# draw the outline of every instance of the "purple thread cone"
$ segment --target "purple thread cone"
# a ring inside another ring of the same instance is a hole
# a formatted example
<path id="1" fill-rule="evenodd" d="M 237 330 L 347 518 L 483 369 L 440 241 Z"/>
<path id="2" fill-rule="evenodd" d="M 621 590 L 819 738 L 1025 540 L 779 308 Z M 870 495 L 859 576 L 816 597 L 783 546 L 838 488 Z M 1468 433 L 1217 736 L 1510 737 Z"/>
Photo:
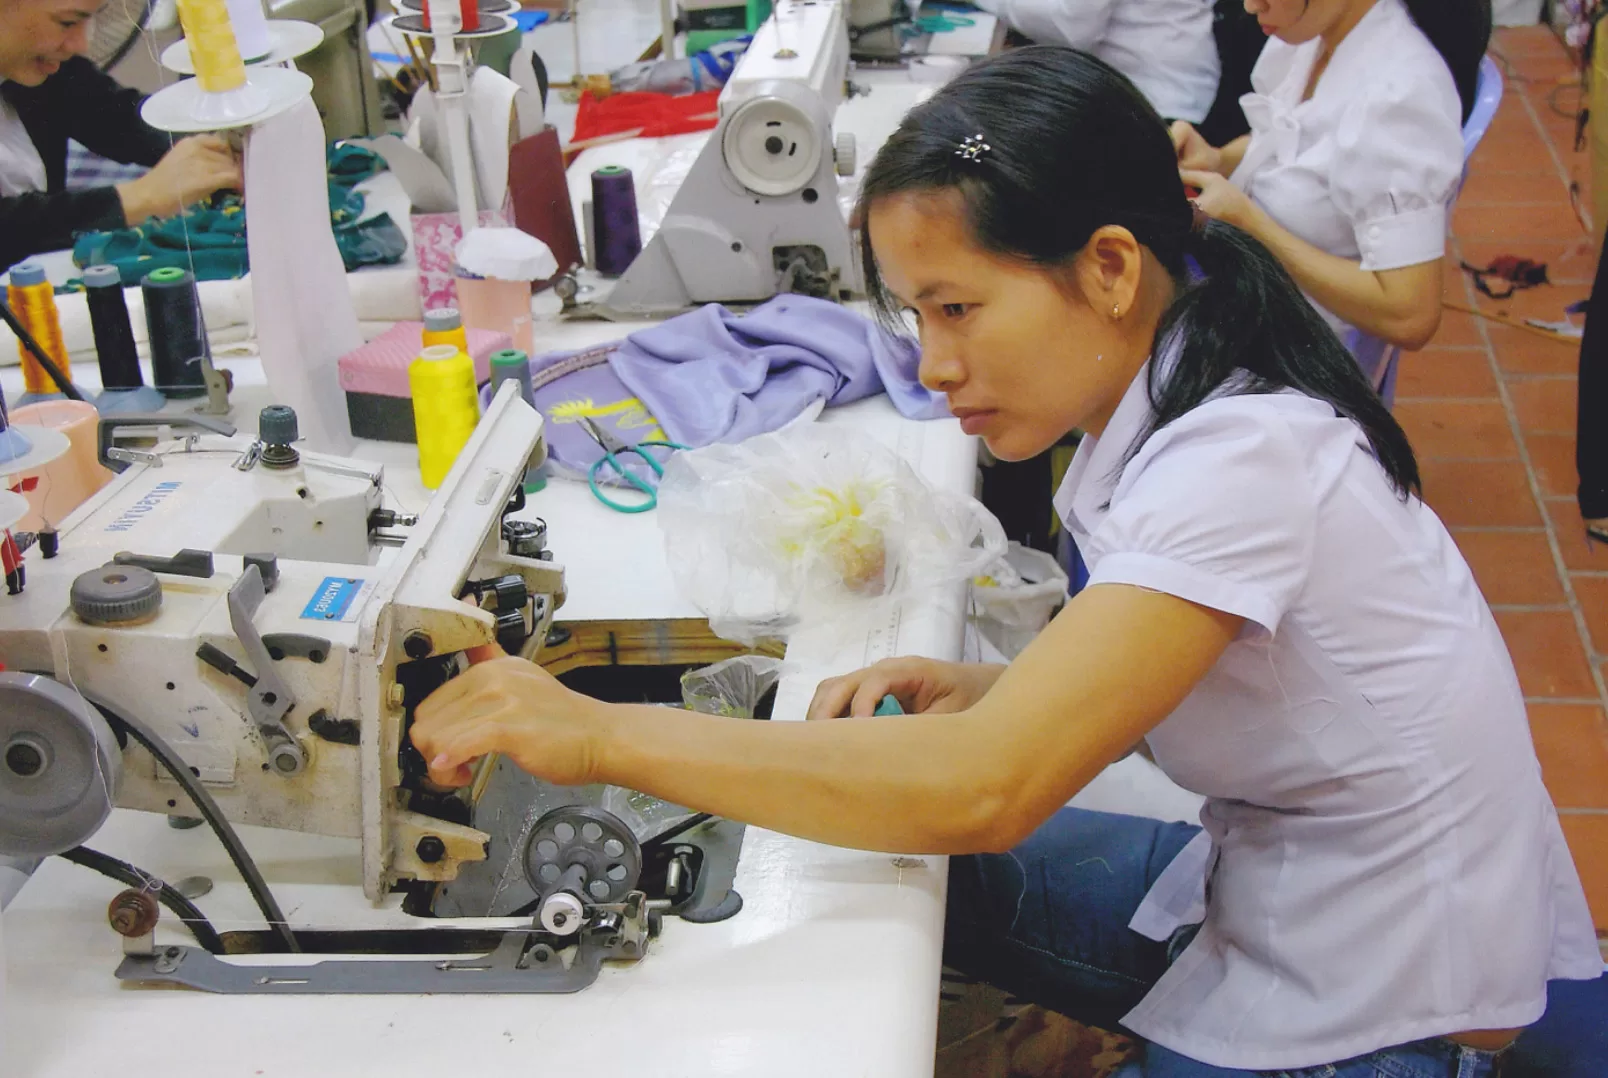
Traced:
<path id="1" fill-rule="evenodd" d="M 633 179 L 630 169 L 609 165 L 592 172 L 593 208 L 597 248 L 595 262 L 597 271 L 607 276 L 622 275 L 642 250 Z"/>

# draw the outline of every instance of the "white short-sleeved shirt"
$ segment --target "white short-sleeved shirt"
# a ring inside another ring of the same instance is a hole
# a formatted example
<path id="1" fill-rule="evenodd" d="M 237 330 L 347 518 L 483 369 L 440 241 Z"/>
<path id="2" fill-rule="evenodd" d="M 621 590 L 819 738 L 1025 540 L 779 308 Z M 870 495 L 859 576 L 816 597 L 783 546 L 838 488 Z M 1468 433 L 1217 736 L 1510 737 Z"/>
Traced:
<path id="1" fill-rule="evenodd" d="M 12 197 L 31 192 L 44 191 L 47 186 L 46 168 L 22 121 L 11 104 L 0 97 L 0 196 Z"/>
<path id="2" fill-rule="evenodd" d="M 1299 393 L 1217 396 L 1155 433 L 1124 467 L 1123 456 L 1152 416 L 1146 369 L 1133 382 L 1102 435 L 1083 439 L 1055 502 L 1087 563 L 1091 586 L 1121 583 L 1160 591 L 1246 618 L 1245 630 L 1186 699 L 1147 739 L 1157 764 L 1180 785 L 1207 797 L 1201 819 L 1212 844 L 1205 917 L 1197 937 L 1124 1023 L 1142 1036 L 1216 1067 L 1253 1069 L 1311 1067 L 1420 1039 L 1469 1030 L 1523 1027 L 1542 1015 L 1548 978 L 1594 979 L 1603 971 L 1591 915 L 1536 759 L 1515 671 L 1489 609 L 1445 527 L 1420 500 L 1398 498 L 1357 425 Z"/>
<path id="3" fill-rule="evenodd" d="M 1251 128 L 1251 141 L 1231 180 L 1284 228 L 1324 252 L 1359 261 L 1366 271 L 1390 270 L 1437 260 L 1444 254 L 1448 209 L 1463 169 L 1460 97 L 1443 59 L 1413 21 L 1401 0 L 1378 0 L 1336 48 L 1310 99 L 1302 99 L 1321 45 L 1319 39 L 1293 46 L 1272 38 L 1265 47 L 1252 74 L 1253 92 L 1240 99 Z"/>
<path id="4" fill-rule="evenodd" d="M 1090 52 L 1128 77 L 1163 118 L 1201 122 L 1210 110 L 1219 85 L 1220 63 L 1213 31 L 1212 0 L 977 0 L 977 6 L 1001 18 L 1008 26 L 1042 44 L 1058 44 Z"/>

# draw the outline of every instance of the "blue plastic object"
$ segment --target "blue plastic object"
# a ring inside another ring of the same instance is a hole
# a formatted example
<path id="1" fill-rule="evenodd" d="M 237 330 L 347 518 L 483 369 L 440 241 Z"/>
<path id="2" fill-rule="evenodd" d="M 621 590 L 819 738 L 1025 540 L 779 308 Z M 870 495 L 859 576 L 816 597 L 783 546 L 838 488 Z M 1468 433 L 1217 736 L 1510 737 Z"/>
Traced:
<path id="1" fill-rule="evenodd" d="M 520 10 L 514 14 L 514 20 L 520 32 L 527 33 L 549 21 L 550 13 L 546 11 L 534 10 Z"/>
<path id="2" fill-rule="evenodd" d="M 902 707 L 895 696 L 888 694 L 883 697 L 873 714 L 878 716 L 904 715 Z"/>

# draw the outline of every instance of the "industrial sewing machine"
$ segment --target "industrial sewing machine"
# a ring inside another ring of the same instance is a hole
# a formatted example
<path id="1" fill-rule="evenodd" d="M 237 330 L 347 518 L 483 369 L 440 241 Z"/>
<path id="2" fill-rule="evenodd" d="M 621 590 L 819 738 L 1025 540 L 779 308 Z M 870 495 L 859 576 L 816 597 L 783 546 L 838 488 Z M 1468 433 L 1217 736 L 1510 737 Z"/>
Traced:
<path id="1" fill-rule="evenodd" d="M 101 427 L 101 458 L 122 473 L 67 520 L 29 563 L 25 588 L 0 604 L 0 854 L 29 858 L 76 853 L 117 806 L 207 821 L 224 841 L 270 925 L 266 932 L 229 933 L 205 948 L 156 945 L 157 901 L 148 887 L 125 891 L 109 918 L 126 943 L 120 979 L 232 992 L 557 992 L 585 987 L 606 960 L 640 960 L 665 911 L 707 921 L 732 914 L 739 900 L 730 889 L 741 827 L 695 817 L 648 843 L 587 792 L 548 786 L 492 760 L 468 791 L 433 790 L 406 733 L 416 705 L 465 666 L 464 649 L 496 640 L 508 653 L 536 657 L 564 598 L 564 572 L 545 552 L 545 524 L 517 517 L 526 464 L 543 456 L 542 419 L 505 386 L 425 512 L 415 518 L 387 507 L 381 466 L 297 452 L 294 413 L 268 408 L 254 440 L 206 416 L 109 417 Z M 292 932 L 229 822 L 361 839 L 363 891 L 374 903 L 401 889 L 409 913 L 476 920 L 411 932 Z M 225 963 L 210 954 L 275 950 L 390 956 L 288 967 Z M 173 426 L 172 434 L 135 450 L 122 442 L 129 428 Z M 418 960 L 419 953 L 481 955 L 463 962 Z"/>
<path id="2" fill-rule="evenodd" d="M 720 121 L 673 200 L 657 232 L 594 313 L 617 318 L 667 315 L 707 302 L 756 303 L 788 291 L 841 300 L 862 291 L 848 224 L 839 203 L 838 178 L 852 176 L 857 166 L 854 138 L 846 133 L 832 137 L 833 117 L 846 92 L 850 45 L 842 0 L 782 0 L 759 30 L 720 95 Z"/>

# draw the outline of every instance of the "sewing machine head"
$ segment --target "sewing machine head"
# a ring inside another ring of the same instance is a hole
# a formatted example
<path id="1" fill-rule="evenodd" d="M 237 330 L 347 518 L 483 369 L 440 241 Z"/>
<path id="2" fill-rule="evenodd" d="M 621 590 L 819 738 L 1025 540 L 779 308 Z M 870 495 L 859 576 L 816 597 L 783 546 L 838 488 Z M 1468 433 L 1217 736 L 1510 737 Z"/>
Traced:
<path id="1" fill-rule="evenodd" d="M 832 137 L 833 116 L 845 93 L 850 50 L 842 0 L 783 0 L 756 34 L 720 96 L 720 122 L 672 202 L 658 231 L 604 301 L 604 313 L 615 318 L 666 315 L 706 302 L 753 303 L 788 291 L 842 300 L 861 291 L 847 223 L 838 200 L 838 177 L 852 175 L 856 167 L 853 137 Z"/>
<path id="2" fill-rule="evenodd" d="M 59 549 L 52 558 L 29 557 L 24 591 L 0 598 L 0 664 L 50 679 L 44 694 L 13 681 L 3 689 L 35 710 L 31 732 L 0 728 L 0 738 L 31 737 L 11 768 L 8 741 L 0 753 L 1 849 L 23 854 L 30 834 L 43 854 L 64 848 L 50 830 L 62 806 L 26 798 L 27 786 L 55 752 L 47 729 L 58 688 L 159 735 L 202 782 L 229 820 L 362 839 L 364 892 L 376 901 L 401 880 L 453 880 L 462 864 L 484 859 L 488 835 L 471 827 L 466 803 L 423 789 L 424 764 L 405 739 L 411 708 L 458 670 L 464 649 L 496 640 L 510 653 L 534 655 L 565 592 L 562 569 L 545 559 L 540 525 L 511 519 L 527 461 L 540 460 L 542 419 L 505 386 L 426 511 L 416 519 L 384 507 L 384 470 L 366 462 L 296 453 L 289 410 L 265 413 L 261 439 L 226 436 L 213 424 L 139 452 L 118 446 L 110 435 L 130 420 L 116 416 L 103 426 L 103 459 L 126 470 L 59 527 Z M 137 744 L 123 747 L 116 805 L 175 815 L 197 814 L 181 787 Z"/>

